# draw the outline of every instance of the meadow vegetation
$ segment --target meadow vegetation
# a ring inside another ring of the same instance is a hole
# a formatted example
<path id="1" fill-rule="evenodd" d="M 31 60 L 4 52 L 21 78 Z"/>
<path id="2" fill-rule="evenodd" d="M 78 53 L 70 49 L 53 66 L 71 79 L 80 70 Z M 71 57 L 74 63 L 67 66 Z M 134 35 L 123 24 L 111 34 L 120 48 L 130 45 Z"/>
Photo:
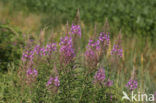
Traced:
<path id="1" fill-rule="evenodd" d="M 145 0 L 142 2 L 138 0 L 117 1 L 109 0 L 111 1 L 100 0 L 97 2 L 93 1 L 89 2 L 86 0 L 74 0 L 71 2 L 68 0 L 64 1 L 60 0 L 19 0 L 21 1 L 13 0 L 12 1 L 6 0 L 1 0 L 0 3 L 0 102 L 5 103 L 84 103 L 124 103 L 128 101 L 122 99 L 122 90 L 130 94 L 132 92 L 130 91 L 154 94 L 156 90 L 156 68 L 155 64 L 156 60 L 156 47 L 155 49 L 156 41 L 155 31 L 156 21 L 154 16 L 156 12 L 154 9 L 156 4 L 155 0 Z"/>

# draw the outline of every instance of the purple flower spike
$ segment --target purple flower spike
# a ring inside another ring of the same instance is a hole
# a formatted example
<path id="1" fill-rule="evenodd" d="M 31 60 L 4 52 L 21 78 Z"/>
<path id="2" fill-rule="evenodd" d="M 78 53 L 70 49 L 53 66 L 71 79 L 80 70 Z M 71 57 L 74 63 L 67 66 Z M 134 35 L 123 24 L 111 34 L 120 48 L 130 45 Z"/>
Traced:
<path id="1" fill-rule="evenodd" d="M 47 86 L 53 85 L 57 87 L 61 86 L 60 85 L 60 82 L 58 76 L 54 77 L 56 78 L 50 77 L 46 85 Z"/>
<path id="2" fill-rule="evenodd" d="M 41 49 L 40 45 L 36 45 L 34 49 L 34 51 L 35 51 L 37 55 L 41 55 Z"/>
<path id="3" fill-rule="evenodd" d="M 28 60 L 32 61 L 34 56 L 34 51 L 25 51 L 27 52 L 23 53 L 22 57 L 22 61 L 24 61 Z"/>
<path id="4" fill-rule="evenodd" d="M 111 94 L 110 99 L 112 102 L 113 97 Z"/>
<path id="5" fill-rule="evenodd" d="M 72 24 L 71 31 L 70 35 L 71 34 L 75 34 L 80 36 L 78 37 L 81 37 L 81 29 L 80 25 L 76 25 Z"/>
<path id="6" fill-rule="evenodd" d="M 42 56 L 51 55 L 52 52 L 56 50 L 56 43 L 50 43 L 52 44 L 47 44 L 45 48 L 44 47 L 40 47 L 40 45 L 36 45 L 33 51 L 34 51 L 34 53 L 38 54 L 36 55 Z"/>
<path id="7" fill-rule="evenodd" d="M 54 51 L 56 50 L 56 43 L 51 43 L 53 44 L 47 44 L 46 49 L 47 54 L 49 55 Z"/>
<path id="8" fill-rule="evenodd" d="M 41 56 L 45 56 L 46 54 L 46 49 L 44 47 L 40 49 L 42 50 L 39 52 L 41 52 Z"/>
<path id="9" fill-rule="evenodd" d="M 35 69 L 33 69 L 34 76 L 37 76 L 38 75 L 38 71 Z"/>
<path id="10" fill-rule="evenodd" d="M 52 77 L 51 76 L 46 85 L 47 86 L 48 86 L 52 84 L 52 81 L 55 79 Z"/>
<path id="11" fill-rule="evenodd" d="M 111 55 L 116 55 L 120 57 L 124 56 L 123 55 L 123 51 L 122 48 L 119 47 L 119 45 L 114 45 L 112 51 L 111 50 Z"/>
<path id="12" fill-rule="evenodd" d="M 58 87 L 59 85 L 60 87 L 60 82 L 57 75 L 54 80 L 54 85 Z"/>
<path id="13" fill-rule="evenodd" d="M 94 40 L 89 40 L 88 46 L 89 46 L 94 49 L 99 50 L 100 48 L 100 41 L 98 40 L 95 42 L 92 41 Z"/>
<path id="14" fill-rule="evenodd" d="M 130 89 L 131 91 L 137 88 L 138 86 L 138 84 L 136 80 L 132 80 L 130 79 L 128 83 L 127 82 L 126 87 Z"/>
<path id="15" fill-rule="evenodd" d="M 38 75 L 38 71 L 35 69 L 30 68 L 27 70 L 27 74 L 28 78 L 29 76 L 36 77 Z"/>
<path id="16" fill-rule="evenodd" d="M 109 87 L 113 85 L 113 81 L 109 79 L 108 80 L 105 84 L 105 85 Z"/>
<path id="17" fill-rule="evenodd" d="M 110 39 L 109 34 L 104 34 L 106 33 L 101 32 L 99 38 L 99 39 L 102 43 L 104 47 L 109 46 Z"/>
<path id="18" fill-rule="evenodd" d="M 91 48 L 87 48 L 86 53 L 85 51 L 85 56 L 90 58 L 94 58 L 95 57 L 95 53 Z"/>
<path id="19" fill-rule="evenodd" d="M 46 53 L 46 49 L 44 47 L 40 47 L 40 45 L 36 45 L 34 49 L 34 51 L 37 55 L 42 56 L 44 55 L 45 57 Z"/>
<path id="20" fill-rule="evenodd" d="M 75 53 L 73 48 L 72 45 L 72 38 L 67 36 L 63 38 L 62 37 L 60 42 L 59 45 L 60 43 L 60 48 L 61 60 L 66 64 L 70 63 L 73 59 L 75 57 Z"/>
<path id="21" fill-rule="evenodd" d="M 102 68 L 100 68 L 97 72 L 94 77 L 95 81 L 99 82 L 103 82 L 105 79 L 105 70 Z"/>
<path id="22" fill-rule="evenodd" d="M 29 68 L 28 70 L 27 68 L 26 75 L 26 82 L 29 86 L 30 85 L 35 82 L 38 75 L 38 71 L 35 69 Z"/>

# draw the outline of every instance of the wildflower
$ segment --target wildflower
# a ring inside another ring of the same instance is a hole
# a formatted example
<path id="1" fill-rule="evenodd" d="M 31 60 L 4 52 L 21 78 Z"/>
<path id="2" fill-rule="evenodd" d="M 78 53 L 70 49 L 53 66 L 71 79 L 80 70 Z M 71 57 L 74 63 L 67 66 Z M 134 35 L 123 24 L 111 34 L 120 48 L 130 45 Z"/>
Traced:
<path id="1" fill-rule="evenodd" d="M 126 87 L 130 89 L 131 91 L 137 88 L 138 86 L 138 84 L 136 80 L 134 80 L 130 79 L 128 83 L 127 82 Z"/>
<path id="2" fill-rule="evenodd" d="M 34 51 L 37 55 L 42 56 L 44 55 L 45 57 L 46 53 L 46 49 L 44 47 L 40 47 L 40 45 L 36 45 L 34 49 Z"/>
<path id="3" fill-rule="evenodd" d="M 122 48 L 119 47 L 119 45 L 114 45 L 112 51 L 111 50 L 111 55 L 116 55 L 120 57 L 124 56 L 123 55 L 123 51 Z"/>
<path id="4" fill-rule="evenodd" d="M 35 69 L 30 68 L 27 70 L 27 74 L 28 78 L 29 76 L 36 77 L 38 75 L 38 71 Z"/>
<path id="5" fill-rule="evenodd" d="M 96 54 L 95 53 L 91 48 L 87 48 L 86 53 L 85 51 L 85 56 L 91 59 L 92 58 L 94 58 Z"/>
<path id="6" fill-rule="evenodd" d="M 113 48 L 111 52 L 111 55 L 115 55 L 121 57 L 123 57 L 123 49 L 121 47 L 121 30 L 118 37 L 118 38 L 116 42 L 113 46 Z"/>
<path id="7" fill-rule="evenodd" d="M 50 78 L 47 83 L 46 86 L 55 85 L 53 86 L 59 87 L 60 86 L 60 82 L 58 78 L 58 76 L 54 77 L 56 78 L 50 77 Z"/>
<path id="8" fill-rule="evenodd" d="M 41 51 L 41 56 L 45 56 L 46 54 L 46 49 L 43 47 L 42 46 L 40 53 Z"/>
<path id="9" fill-rule="evenodd" d="M 108 80 L 105 84 L 105 85 L 109 87 L 113 85 L 113 81 L 109 79 Z"/>
<path id="10" fill-rule="evenodd" d="M 55 79 L 52 77 L 51 76 L 46 85 L 47 86 L 48 86 L 52 84 L 52 81 Z"/>
<path id="11" fill-rule="evenodd" d="M 85 58 L 88 66 L 93 67 L 91 68 L 95 68 L 99 60 L 100 49 L 101 49 L 100 45 L 100 41 L 98 40 L 94 42 L 92 39 L 90 39 L 85 53 Z"/>
<path id="12" fill-rule="evenodd" d="M 97 50 L 101 49 L 100 48 L 100 41 L 98 39 L 96 42 L 92 42 L 94 41 L 90 39 L 88 45 L 89 46 L 94 49 Z"/>
<path id="13" fill-rule="evenodd" d="M 30 85 L 34 82 L 35 82 L 36 78 L 37 78 L 38 72 L 36 69 L 29 68 L 26 72 L 26 82 L 29 86 Z"/>
<path id="14" fill-rule="evenodd" d="M 59 44 L 61 47 L 61 45 L 65 45 L 68 46 L 66 45 L 71 46 L 72 44 L 72 38 L 67 36 L 63 37 L 65 38 L 61 38 L 61 40 Z"/>
<path id="15" fill-rule="evenodd" d="M 38 56 L 39 55 L 40 55 L 41 48 L 40 45 L 36 45 L 34 49 L 34 50 Z"/>
<path id="16" fill-rule="evenodd" d="M 100 32 L 100 35 L 98 39 L 98 40 L 95 41 L 95 42 L 91 39 L 89 40 L 88 47 L 90 47 L 95 53 L 98 61 L 99 60 L 102 58 L 103 54 L 104 53 L 105 53 L 109 45 L 110 40 L 109 35 L 110 34 L 106 34 L 102 32 L 101 34 Z"/>
<path id="17" fill-rule="evenodd" d="M 45 48 L 44 47 L 40 47 L 40 45 L 36 45 L 34 49 L 34 52 L 38 55 L 42 56 L 49 55 L 54 51 L 56 50 L 56 43 L 50 43 L 52 44 L 47 44 Z"/>
<path id="18" fill-rule="evenodd" d="M 71 34 L 75 34 L 79 36 L 80 38 L 81 36 L 81 30 L 80 25 L 76 25 L 72 24 L 71 30 Z"/>
<path id="19" fill-rule="evenodd" d="M 58 87 L 59 85 L 60 87 L 60 82 L 57 75 L 54 80 L 54 85 Z"/>
<path id="20" fill-rule="evenodd" d="M 105 79 L 105 70 L 102 68 L 100 68 L 97 72 L 94 77 L 95 81 L 100 82 L 100 83 L 104 81 Z"/>
<path id="21" fill-rule="evenodd" d="M 47 44 L 46 49 L 47 54 L 49 55 L 54 51 L 56 50 L 56 43 L 51 43 L 53 44 Z"/>
<path id="22" fill-rule="evenodd" d="M 88 66 L 92 68 L 96 67 L 97 63 L 98 63 L 97 56 L 96 52 L 89 47 L 87 47 L 87 49 L 85 53 L 85 58 Z"/>
<path id="23" fill-rule="evenodd" d="M 101 42 L 103 48 L 104 46 L 104 50 L 105 48 L 106 50 L 109 45 L 110 39 L 109 34 L 104 34 L 106 33 L 101 32 L 99 38 L 100 43 Z"/>
<path id="24" fill-rule="evenodd" d="M 113 100 L 113 96 L 111 94 L 110 99 L 111 102 Z"/>
<path id="25" fill-rule="evenodd" d="M 75 56 L 74 50 L 72 46 L 72 38 L 67 36 L 63 38 L 61 38 L 60 44 L 59 42 L 60 46 L 60 52 L 62 60 L 65 64 L 67 64 L 71 62 Z"/>
<path id="26" fill-rule="evenodd" d="M 34 51 L 25 51 L 27 52 L 23 53 L 22 57 L 22 61 L 31 60 L 32 62 L 34 55 Z"/>

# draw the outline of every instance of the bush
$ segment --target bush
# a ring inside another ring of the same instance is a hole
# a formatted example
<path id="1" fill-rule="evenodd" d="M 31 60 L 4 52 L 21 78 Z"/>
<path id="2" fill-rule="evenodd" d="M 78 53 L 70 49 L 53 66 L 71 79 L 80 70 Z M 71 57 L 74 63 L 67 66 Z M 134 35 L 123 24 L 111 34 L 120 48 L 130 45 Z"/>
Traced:
<path id="1" fill-rule="evenodd" d="M 7 71 L 7 67 L 9 63 L 14 62 L 16 65 L 20 63 L 19 62 L 21 55 L 22 51 L 21 49 L 23 45 L 24 47 L 24 42 L 22 37 L 21 36 L 21 32 L 17 32 L 12 28 L 7 25 L 0 25 L 0 71 Z"/>

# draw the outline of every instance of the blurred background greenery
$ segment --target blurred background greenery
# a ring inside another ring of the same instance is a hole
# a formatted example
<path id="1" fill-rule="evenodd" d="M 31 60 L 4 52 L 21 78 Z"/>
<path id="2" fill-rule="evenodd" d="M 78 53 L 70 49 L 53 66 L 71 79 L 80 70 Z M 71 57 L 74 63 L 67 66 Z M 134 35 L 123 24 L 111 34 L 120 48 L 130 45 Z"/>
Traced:
<path id="1" fill-rule="evenodd" d="M 110 25 L 114 28 L 118 29 L 122 29 L 122 33 L 123 31 L 125 35 L 140 35 L 144 37 L 150 36 L 152 42 L 155 42 L 156 34 L 155 36 L 156 28 L 156 16 L 155 18 L 156 10 L 156 1 L 154 0 L 1 0 L 2 2 L 6 4 L 10 4 L 11 12 L 12 13 L 17 10 L 23 10 L 28 13 L 32 12 L 35 13 L 40 14 L 44 14 L 44 18 L 41 20 L 42 26 L 46 26 L 51 27 L 49 26 L 55 27 L 60 25 L 61 24 L 65 24 L 67 20 L 70 22 L 74 19 L 76 12 L 79 7 L 80 11 L 80 15 L 81 19 L 84 23 L 89 25 L 93 25 L 97 22 L 99 25 L 103 25 L 106 17 L 107 18 L 108 18 Z"/>

